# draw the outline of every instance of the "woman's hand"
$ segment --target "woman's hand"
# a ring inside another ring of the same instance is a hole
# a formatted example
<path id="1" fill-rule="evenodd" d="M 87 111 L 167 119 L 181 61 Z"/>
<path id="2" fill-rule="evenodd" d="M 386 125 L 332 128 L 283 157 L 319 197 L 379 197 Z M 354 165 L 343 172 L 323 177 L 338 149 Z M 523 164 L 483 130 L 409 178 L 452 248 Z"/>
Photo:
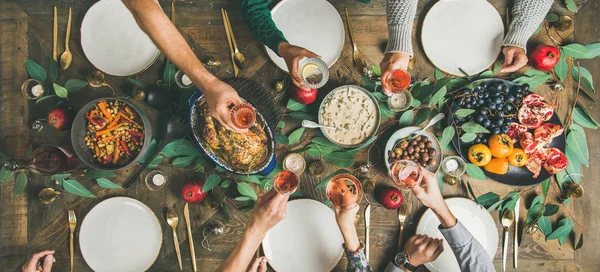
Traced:
<path id="1" fill-rule="evenodd" d="M 22 272 L 50 272 L 53 264 L 56 261 L 53 255 L 55 251 L 53 250 L 48 250 L 35 253 L 32 256 L 22 267 Z M 40 267 L 40 258 L 44 258 L 42 265 Z"/>
<path id="2" fill-rule="evenodd" d="M 281 42 L 278 47 L 278 51 L 280 56 L 284 59 L 288 68 L 292 83 L 296 86 L 303 89 L 308 89 L 308 87 L 303 85 L 303 81 L 298 72 L 298 65 L 299 61 L 305 57 L 310 58 L 322 58 L 314 53 L 304 48 L 292 45 L 286 42 Z"/>
<path id="3" fill-rule="evenodd" d="M 222 125 L 229 130 L 244 133 L 248 131 L 247 129 L 239 129 L 234 126 L 230 118 L 230 105 L 237 105 L 243 102 L 236 91 L 228 84 L 216 78 L 209 83 L 204 85 L 208 88 L 203 90 L 210 114 Z"/>
<path id="4" fill-rule="evenodd" d="M 381 71 L 382 72 L 381 79 L 385 79 L 393 70 L 399 70 L 397 69 L 407 70 L 409 61 L 410 61 L 410 57 L 408 54 L 400 52 L 389 52 L 391 53 L 386 53 L 380 65 Z M 384 89 L 384 93 L 387 95 L 392 95 Z"/>
<path id="5" fill-rule="evenodd" d="M 354 223 L 358 212 L 361 206 L 357 205 L 353 208 L 348 210 L 342 210 L 338 208 L 335 208 L 336 221 L 344 239 L 346 249 L 352 252 L 356 252 L 360 248 L 360 244 Z"/>
<path id="6" fill-rule="evenodd" d="M 443 252 L 443 240 L 430 237 L 423 235 L 418 234 L 409 238 L 404 248 L 404 251 L 408 256 L 409 261 L 412 266 L 417 266 L 436 260 L 439 255 Z"/>
<path id="7" fill-rule="evenodd" d="M 247 225 L 247 229 L 249 229 L 263 235 L 271 228 L 279 222 L 285 217 L 289 195 L 279 194 L 273 188 L 272 190 L 258 198 Z"/>
<path id="8" fill-rule="evenodd" d="M 506 46 L 502 49 L 504 56 L 504 62 L 503 66 L 500 70 L 500 72 L 514 72 L 527 64 L 528 60 L 527 54 L 526 54 L 524 49 L 516 46 Z"/>

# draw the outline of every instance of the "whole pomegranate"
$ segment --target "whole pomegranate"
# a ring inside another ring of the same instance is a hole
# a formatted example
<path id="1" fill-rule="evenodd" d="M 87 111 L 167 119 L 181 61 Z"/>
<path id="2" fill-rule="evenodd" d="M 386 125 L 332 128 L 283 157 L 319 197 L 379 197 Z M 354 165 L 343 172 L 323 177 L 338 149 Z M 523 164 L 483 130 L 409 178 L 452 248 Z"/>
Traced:
<path id="1" fill-rule="evenodd" d="M 384 189 L 383 189 L 380 196 L 380 202 L 385 208 L 390 209 L 398 209 L 402 204 L 404 199 L 401 191 L 394 187 L 388 187 Z"/>
<path id="2" fill-rule="evenodd" d="M 72 111 L 67 108 L 62 107 L 58 107 L 56 108 L 55 108 L 49 112 L 47 117 L 48 123 L 58 130 L 66 130 L 70 129 L 73 119 L 73 115 Z"/>
<path id="3" fill-rule="evenodd" d="M 529 60 L 532 65 L 538 70 L 543 71 L 547 71 L 552 70 L 559 60 L 560 56 L 559 49 L 553 46 L 545 45 L 538 45 L 535 49 L 530 52 L 529 56 Z"/>
<path id="4" fill-rule="evenodd" d="M 292 86 L 291 92 L 293 99 L 300 103 L 305 104 L 309 104 L 313 103 L 316 99 L 317 95 L 317 89 L 313 89 L 311 88 L 307 89 L 303 89 L 296 86 Z"/>
<path id="5" fill-rule="evenodd" d="M 202 189 L 205 183 L 204 181 L 191 181 L 184 184 L 181 190 L 181 196 L 186 202 L 191 203 L 197 203 L 203 201 L 204 199 L 208 194 L 208 192 L 202 192 Z"/>

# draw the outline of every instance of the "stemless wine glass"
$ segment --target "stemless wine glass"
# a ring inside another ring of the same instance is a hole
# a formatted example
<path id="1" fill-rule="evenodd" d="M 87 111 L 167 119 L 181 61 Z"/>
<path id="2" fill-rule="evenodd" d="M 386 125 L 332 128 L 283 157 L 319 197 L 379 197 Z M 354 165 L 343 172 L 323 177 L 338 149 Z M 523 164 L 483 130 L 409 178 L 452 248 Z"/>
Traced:
<path id="1" fill-rule="evenodd" d="M 256 120 L 256 115 L 255 110 L 253 106 L 247 103 L 240 103 L 231 108 L 230 113 L 230 118 L 234 126 L 240 129 L 245 129 L 249 128 L 255 124 Z"/>
<path id="2" fill-rule="evenodd" d="M 299 177 L 293 172 L 286 170 L 284 170 L 275 175 L 273 181 L 273 185 L 275 189 L 278 193 L 285 194 L 293 194 L 297 190 L 299 182 Z"/>
<path id="3" fill-rule="evenodd" d="M 329 72 L 327 64 L 322 60 L 318 58 L 305 58 L 301 60 L 300 59 L 298 73 L 303 82 L 304 85 L 310 88 L 317 89 L 323 87 L 329 79 Z"/>
<path id="4" fill-rule="evenodd" d="M 396 69 L 398 70 L 394 70 L 389 74 L 382 80 L 382 86 L 384 90 L 391 94 L 404 92 L 410 84 L 411 78 L 409 73 L 405 70 L 401 69 Z"/>
<path id="5" fill-rule="evenodd" d="M 357 206 L 362 198 L 362 188 L 361 184 L 357 178 L 349 174 L 339 174 L 333 177 L 328 183 L 326 189 L 326 193 L 327 197 L 334 207 L 343 210 L 349 210 Z"/>
<path id="6" fill-rule="evenodd" d="M 402 189 L 409 189 L 419 185 L 422 179 L 421 169 L 418 164 L 410 160 L 398 160 L 393 163 L 390 167 L 389 171 L 389 175 L 397 186 Z"/>

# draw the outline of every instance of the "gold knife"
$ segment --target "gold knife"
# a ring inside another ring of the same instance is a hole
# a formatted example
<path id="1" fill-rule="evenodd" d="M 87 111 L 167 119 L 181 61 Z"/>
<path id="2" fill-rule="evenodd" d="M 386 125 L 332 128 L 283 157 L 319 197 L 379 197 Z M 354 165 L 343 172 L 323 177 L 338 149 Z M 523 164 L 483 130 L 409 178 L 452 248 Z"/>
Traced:
<path id="1" fill-rule="evenodd" d="M 368 204 L 365 210 L 365 254 L 367 262 L 369 259 L 369 249 L 370 245 L 369 241 L 370 227 L 370 220 L 371 204 Z"/>
<path id="2" fill-rule="evenodd" d="M 224 26 L 227 38 L 230 51 L 231 55 L 231 59 L 233 67 L 234 72 L 234 76 L 237 77 L 239 70 L 235 61 L 235 54 L 230 32 L 229 29 L 229 25 L 228 27 L 229 22 L 225 14 L 225 11 L 222 7 L 221 11 L 224 24 Z"/>
<path id="3" fill-rule="evenodd" d="M 192 261 L 193 271 L 196 272 L 197 270 L 195 255 L 195 252 L 194 248 L 193 239 L 191 228 L 189 209 L 188 203 L 186 203 L 184 207 L 184 216 L 186 223 L 187 230 L 188 236 L 188 241 L 190 249 L 190 257 Z"/>
<path id="4" fill-rule="evenodd" d="M 170 17 L 172 18 L 170 18 L 172 23 L 173 23 L 174 26 L 175 24 L 175 10 L 174 1 L 171 1 L 171 12 Z"/>
<path id="5" fill-rule="evenodd" d="M 53 50 L 52 55 L 55 62 L 59 61 L 58 60 L 57 55 L 57 49 L 58 29 L 57 8 L 58 7 L 54 6 L 54 10 L 53 29 Z"/>
<path id="6" fill-rule="evenodd" d="M 519 220 L 520 204 L 520 196 L 519 196 L 516 202 L 515 211 L 515 225 L 514 230 L 513 251 L 513 266 L 516 270 L 517 267 L 518 259 L 518 246 L 519 248 L 518 239 Z"/>

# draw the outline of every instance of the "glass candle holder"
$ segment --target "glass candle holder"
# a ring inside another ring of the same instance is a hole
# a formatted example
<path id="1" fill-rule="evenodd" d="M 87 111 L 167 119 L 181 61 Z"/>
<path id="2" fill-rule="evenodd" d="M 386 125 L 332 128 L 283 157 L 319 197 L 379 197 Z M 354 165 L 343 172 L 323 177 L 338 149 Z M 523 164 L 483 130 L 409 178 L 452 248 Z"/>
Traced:
<path id="1" fill-rule="evenodd" d="M 237 128 L 242 129 L 246 129 L 251 127 L 255 124 L 256 120 L 256 115 L 255 110 L 253 106 L 247 103 L 241 103 L 234 106 L 230 111 L 230 118 L 233 123 Z"/>
<path id="2" fill-rule="evenodd" d="M 167 179 L 166 175 L 162 172 L 158 170 L 153 170 L 147 174 L 144 180 L 147 187 L 151 190 L 158 190 L 164 187 L 167 181 Z"/>
<path id="3" fill-rule="evenodd" d="M 402 92 L 400 93 L 395 93 L 388 97 L 387 104 L 388 108 L 393 111 L 395 112 L 399 112 L 409 109 L 413 101 L 413 98 L 410 92 Z"/>
<path id="4" fill-rule="evenodd" d="M 31 100 L 36 100 L 40 98 L 46 94 L 46 91 L 42 82 L 39 81 L 34 79 L 29 79 L 22 83 L 21 90 L 22 94 L 26 99 Z"/>
<path id="5" fill-rule="evenodd" d="M 306 164 L 305 159 L 300 155 L 296 153 L 292 153 L 287 155 L 284 159 L 283 164 L 283 169 L 286 170 L 291 171 L 299 175 L 305 170 Z"/>
<path id="6" fill-rule="evenodd" d="M 178 70 L 175 74 L 175 81 L 177 85 L 181 88 L 189 88 L 193 86 L 194 84 L 190 78 L 181 70 Z"/>
<path id="7" fill-rule="evenodd" d="M 320 88 L 326 84 L 329 78 L 329 72 L 327 64 L 322 60 L 318 58 L 305 58 L 301 60 L 300 59 L 298 72 L 300 77 L 303 81 L 304 85 L 310 88 L 316 89 Z"/>
<path id="8" fill-rule="evenodd" d="M 451 156 L 444 158 L 441 163 L 441 167 L 444 174 L 454 177 L 460 177 L 465 174 L 466 168 L 466 163 L 461 157 L 457 156 Z"/>

